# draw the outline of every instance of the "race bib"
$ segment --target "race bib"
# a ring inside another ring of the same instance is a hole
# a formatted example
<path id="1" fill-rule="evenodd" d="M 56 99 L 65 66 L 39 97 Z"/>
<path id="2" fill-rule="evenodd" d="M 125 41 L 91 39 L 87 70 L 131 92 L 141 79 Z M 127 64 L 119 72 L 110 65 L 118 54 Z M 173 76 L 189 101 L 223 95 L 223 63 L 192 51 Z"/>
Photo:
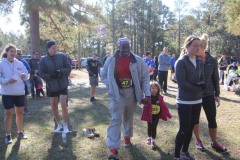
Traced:
<path id="1" fill-rule="evenodd" d="M 152 104 L 152 114 L 155 115 L 159 113 L 160 111 L 160 107 L 161 106 Z"/>
<path id="2" fill-rule="evenodd" d="M 128 88 L 132 86 L 132 79 L 126 78 L 124 79 L 119 79 L 120 84 L 121 88 Z"/>

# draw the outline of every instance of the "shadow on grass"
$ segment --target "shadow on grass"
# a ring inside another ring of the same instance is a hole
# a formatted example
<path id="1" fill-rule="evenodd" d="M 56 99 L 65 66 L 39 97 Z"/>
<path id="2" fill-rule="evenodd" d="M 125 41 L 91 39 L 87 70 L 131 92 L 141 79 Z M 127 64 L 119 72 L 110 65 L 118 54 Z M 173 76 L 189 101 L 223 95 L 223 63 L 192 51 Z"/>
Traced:
<path id="1" fill-rule="evenodd" d="M 147 160 L 147 158 L 143 155 L 141 150 L 134 145 L 128 148 L 125 149 L 128 150 L 132 156 L 134 158 L 132 159 L 141 160 Z"/>
<path id="2" fill-rule="evenodd" d="M 73 160 L 77 159 L 76 156 L 73 151 L 73 142 L 72 138 L 76 137 L 76 132 L 72 132 L 74 133 L 68 133 L 67 136 L 67 143 L 63 143 L 62 140 L 61 134 L 55 133 L 54 134 L 52 138 L 51 148 L 48 149 L 48 154 L 45 159 L 48 160 L 58 160 L 59 158 L 62 159 L 66 159 Z"/>
<path id="3" fill-rule="evenodd" d="M 17 140 L 13 146 L 11 152 L 7 158 L 5 159 L 7 160 L 11 160 L 16 158 L 17 156 L 18 158 L 19 147 L 20 149 L 20 144 L 21 140 L 17 139 Z"/>
<path id="4" fill-rule="evenodd" d="M 162 151 L 157 145 L 156 150 L 160 155 L 162 157 L 161 160 L 167 160 L 173 157 L 170 156 L 170 155 L 163 151 Z"/>
<path id="5" fill-rule="evenodd" d="M 234 158 L 232 158 L 230 153 L 224 153 L 219 156 L 216 154 L 215 153 L 217 152 L 213 151 L 213 152 L 209 150 L 206 150 L 205 152 L 208 157 L 215 160 L 222 160 L 224 158 L 226 160 L 237 160 Z"/>
<path id="6" fill-rule="evenodd" d="M 236 103 L 240 103 L 240 100 L 235 100 L 223 97 L 220 97 L 221 100 L 225 101 L 229 102 L 228 101 Z"/>

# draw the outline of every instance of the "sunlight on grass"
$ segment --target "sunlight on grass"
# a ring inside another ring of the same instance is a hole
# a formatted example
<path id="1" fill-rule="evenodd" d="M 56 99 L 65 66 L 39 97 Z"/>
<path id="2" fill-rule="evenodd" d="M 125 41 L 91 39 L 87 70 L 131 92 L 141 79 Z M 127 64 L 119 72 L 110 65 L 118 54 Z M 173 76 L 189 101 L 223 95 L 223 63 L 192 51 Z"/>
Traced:
<path id="1" fill-rule="evenodd" d="M 105 88 L 97 88 L 96 97 L 100 100 L 93 104 L 89 102 L 89 88 L 76 88 L 69 90 L 69 114 L 70 128 L 79 131 L 76 133 L 71 133 L 67 135 L 67 144 L 62 143 L 61 135 L 52 133 L 54 129 L 55 125 L 52 115 L 49 99 L 35 101 L 31 99 L 29 101 L 31 115 L 24 115 L 25 131 L 30 140 L 22 141 L 17 141 L 16 136 L 16 126 L 14 121 L 12 129 L 13 143 L 7 146 L 4 143 L 3 109 L 0 110 L 0 118 L 2 123 L 0 123 L 0 160 L 9 159 L 17 159 L 21 160 L 32 159 L 54 160 L 65 159 L 70 160 L 74 159 L 85 160 L 106 159 L 108 155 L 108 150 L 106 146 L 106 131 L 110 121 L 110 117 L 108 109 L 108 97 Z M 146 144 L 147 134 L 147 123 L 140 120 L 141 114 L 141 106 L 137 106 L 134 118 L 134 137 L 132 138 L 133 148 L 124 148 L 122 140 L 119 156 L 121 160 L 157 160 L 161 159 L 165 160 L 172 159 L 174 154 L 174 143 L 176 134 L 178 130 L 178 117 L 175 102 L 175 98 L 176 92 L 170 90 L 168 95 L 164 98 L 173 116 L 173 118 L 165 122 L 160 119 L 157 131 L 157 137 L 156 142 L 158 146 L 157 150 L 153 151 L 150 146 Z M 239 96 L 223 91 L 221 105 L 217 110 L 218 133 L 218 138 L 219 142 L 224 144 L 230 151 L 230 155 L 223 155 L 215 152 L 210 145 L 210 138 L 208 134 L 208 130 L 207 121 L 204 113 L 202 110 L 200 123 L 201 127 L 201 138 L 207 149 L 207 152 L 201 152 L 195 149 L 194 142 L 194 137 L 190 145 L 190 151 L 196 158 L 201 160 L 214 159 L 225 159 L 230 160 L 239 159 L 240 155 L 240 138 L 239 134 L 240 128 L 240 113 Z M 88 139 L 81 130 L 88 127 L 95 127 L 101 136 L 94 139 Z M 176 87 L 176 85 L 170 82 L 169 86 Z M 61 107 L 59 107 L 61 116 Z"/>

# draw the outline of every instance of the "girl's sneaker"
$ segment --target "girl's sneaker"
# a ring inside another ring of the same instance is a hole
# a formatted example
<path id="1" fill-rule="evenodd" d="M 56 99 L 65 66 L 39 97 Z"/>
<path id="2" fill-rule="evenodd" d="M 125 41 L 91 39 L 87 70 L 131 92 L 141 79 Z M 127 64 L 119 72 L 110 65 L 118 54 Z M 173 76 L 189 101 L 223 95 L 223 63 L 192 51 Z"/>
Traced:
<path id="1" fill-rule="evenodd" d="M 195 143 L 195 147 L 200 150 L 203 151 L 205 151 L 206 150 L 204 146 L 203 145 L 202 141 L 200 140 L 196 140 Z"/>
<path id="2" fill-rule="evenodd" d="M 150 145 L 151 145 L 151 138 L 148 138 L 147 140 L 147 144 Z"/>
<path id="3" fill-rule="evenodd" d="M 217 143 L 213 143 L 211 144 L 212 148 L 214 148 L 217 152 L 222 153 L 226 153 L 227 152 L 227 148 L 221 145 L 220 143 L 216 142 Z"/>
<path id="4" fill-rule="evenodd" d="M 151 145 L 152 149 L 154 150 L 158 149 L 157 148 L 156 142 L 152 142 Z"/>
<path id="5" fill-rule="evenodd" d="M 181 152 L 180 157 L 181 160 L 195 160 L 195 158 L 190 155 L 189 152 Z"/>

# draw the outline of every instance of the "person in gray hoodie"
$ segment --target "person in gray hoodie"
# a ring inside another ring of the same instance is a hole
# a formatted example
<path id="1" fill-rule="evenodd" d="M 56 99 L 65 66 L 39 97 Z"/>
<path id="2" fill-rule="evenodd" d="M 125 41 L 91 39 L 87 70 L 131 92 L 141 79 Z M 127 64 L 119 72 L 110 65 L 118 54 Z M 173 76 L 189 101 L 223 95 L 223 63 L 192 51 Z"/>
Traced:
<path id="1" fill-rule="evenodd" d="M 4 57 L 0 63 L 0 80 L 2 100 L 3 106 L 5 111 L 4 124 L 6 134 L 5 139 L 5 144 L 9 144 L 12 143 L 11 129 L 12 123 L 12 118 L 14 110 L 15 108 L 16 118 L 16 124 L 18 133 L 17 137 L 20 139 L 27 139 L 27 137 L 23 131 L 23 119 L 24 103 L 25 87 L 24 80 L 25 82 L 28 78 L 28 72 L 26 68 L 23 64 L 23 63 L 19 61 L 15 58 L 16 54 L 16 48 L 14 45 L 10 44 L 5 47 L 4 52 Z"/>
<path id="2" fill-rule="evenodd" d="M 158 70 L 159 71 L 158 75 L 160 87 L 163 89 L 163 93 L 167 93 L 167 90 L 168 70 L 170 66 L 171 61 L 171 57 L 168 54 L 168 49 L 169 48 L 165 47 L 163 48 L 163 52 L 159 55 L 158 60 L 159 65 Z"/>
<path id="3" fill-rule="evenodd" d="M 66 56 L 63 54 L 57 53 L 57 46 L 55 42 L 53 41 L 48 41 L 46 46 L 47 50 L 47 55 L 43 58 L 41 60 L 39 66 L 39 75 L 42 79 L 46 81 L 47 91 L 48 95 L 50 98 L 50 102 L 52 107 L 52 111 L 55 119 L 58 124 L 57 129 L 56 127 L 55 132 L 59 132 L 63 130 L 65 133 L 69 132 L 68 126 L 67 123 L 68 119 L 67 98 L 68 92 L 67 88 L 69 84 L 68 77 L 71 71 L 71 65 L 68 60 Z M 60 101 L 62 109 L 63 121 L 63 123 L 61 123 L 58 111 L 58 101 Z"/>
<path id="4" fill-rule="evenodd" d="M 192 136 L 193 128 L 199 118 L 200 114 L 201 107 L 202 101 L 202 91 L 205 86 L 204 75 L 204 68 L 202 60 L 196 57 L 199 51 L 199 43 L 200 41 L 198 37 L 194 36 L 189 36 L 184 43 L 182 54 L 178 61 L 177 61 L 175 65 L 176 73 L 176 77 L 178 85 L 178 91 L 176 99 L 179 119 L 179 130 L 176 136 L 175 145 L 175 160 L 184 159 L 194 160 L 194 158 L 190 155 L 188 150 L 189 148 L 189 144 L 191 140 Z"/>
<path id="5" fill-rule="evenodd" d="M 115 54 L 107 59 L 101 72 L 101 76 L 103 81 L 106 85 L 108 90 L 110 100 L 109 103 L 109 110 L 111 117 L 111 123 L 107 130 L 107 145 L 110 151 L 109 159 L 118 159 L 118 149 L 120 148 L 121 130 L 122 122 L 123 120 L 124 136 L 125 147 L 128 147 L 132 145 L 131 140 L 130 140 L 133 135 L 133 118 L 134 110 L 137 106 L 137 102 L 142 102 L 146 104 L 150 104 L 150 81 L 149 72 L 147 67 L 142 58 L 130 52 L 129 39 L 125 37 L 126 38 L 118 38 L 118 49 Z M 143 98 L 143 93 L 145 94 L 145 98 Z"/>

